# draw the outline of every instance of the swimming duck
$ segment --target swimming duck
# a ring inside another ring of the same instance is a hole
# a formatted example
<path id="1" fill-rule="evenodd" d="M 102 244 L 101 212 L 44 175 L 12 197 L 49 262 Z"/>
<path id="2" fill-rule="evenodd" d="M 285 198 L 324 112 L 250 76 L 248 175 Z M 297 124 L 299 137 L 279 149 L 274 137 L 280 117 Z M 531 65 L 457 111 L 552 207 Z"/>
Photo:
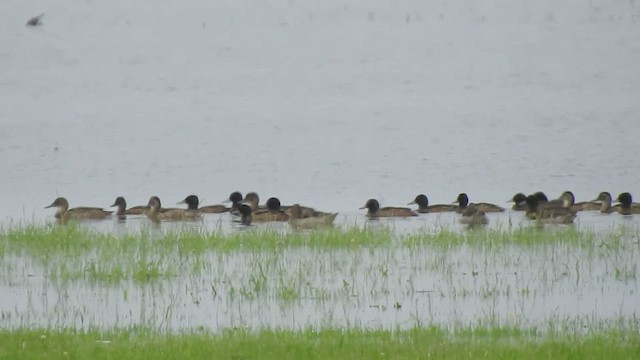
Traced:
<path id="1" fill-rule="evenodd" d="M 411 205 L 415 204 L 418 205 L 417 212 L 422 213 L 429 213 L 442 212 L 457 211 L 457 206 L 448 204 L 443 204 L 429 205 L 429 201 L 427 196 L 423 194 L 418 194 L 412 202 L 411 202 L 406 205 Z"/>
<path id="2" fill-rule="evenodd" d="M 78 207 L 69 209 L 69 204 L 67 200 L 63 197 L 59 197 L 52 203 L 44 208 L 50 208 L 54 207 L 58 208 L 54 218 L 64 221 L 71 219 L 103 219 L 109 216 L 114 211 L 108 211 L 98 207 Z"/>
<path id="3" fill-rule="evenodd" d="M 211 205 L 199 207 L 199 200 L 198 196 L 194 195 L 190 195 L 177 204 L 187 204 L 189 210 L 197 210 L 201 213 L 223 213 L 229 211 L 230 209 L 223 205 Z"/>
<path id="4" fill-rule="evenodd" d="M 333 223 L 338 213 L 322 213 L 316 216 L 309 216 L 305 217 L 302 208 L 299 204 L 295 204 L 290 207 L 290 211 L 289 218 L 288 222 L 291 227 L 295 229 L 309 229 L 323 227 L 328 227 L 333 226 Z"/>
<path id="5" fill-rule="evenodd" d="M 302 218 L 313 217 L 317 217 L 329 214 L 331 213 L 329 213 L 318 211 L 311 207 L 305 206 L 299 204 L 295 204 L 300 211 L 302 216 Z M 281 206 L 280 209 L 284 211 L 287 215 L 292 216 L 292 209 L 293 205 L 288 205 L 290 206 Z"/>
<path id="6" fill-rule="evenodd" d="M 596 199 L 593 200 L 593 202 L 600 202 L 601 204 L 599 210 L 602 213 L 608 214 L 612 213 L 617 212 L 620 207 L 620 204 L 613 206 L 612 205 L 612 197 L 610 193 L 608 192 L 601 192 Z"/>
<path id="7" fill-rule="evenodd" d="M 250 192 L 245 195 L 243 202 L 244 203 L 250 206 L 253 212 L 254 212 L 259 209 L 259 197 L 257 193 L 255 192 Z"/>
<path id="8" fill-rule="evenodd" d="M 570 191 L 566 191 L 562 193 L 561 197 L 563 200 L 563 207 L 568 208 L 574 211 L 588 211 L 599 210 L 601 207 L 601 205 L 593 202 L 580 202 L 576 203 L 574 194 Z"/>
<path id="9" fill-rule="evenodd" d="M 526 199 L 528 207 L 526 215 L 529 219 L 536 220 L 543 223 L 549 223 L 568 224 L 572 223 L 576 216 L 576 212 L 570 209 L 562 207 L 553 207 L 555 206 L 548 207 L 547 204 L 541 204 L 537 196 L 533 195 L 529 195 Z"/>
<path id="10" fill-rule="evenodd" d="M 246 204 L 240 204 L 238 207 L 238 213 L 239 211 L 241 217 L 240 222 L 241 224 L 246 225 L 251 225 L 252 219 L 252 210 L 250 206 Z"/>
<path id="11" fill-rule="evenodd" d="M 127 204 L 123 196 L 118 196 L 115 200 L 111 207 L 117 207 L 115 214 L 121 217 L 128 215 L 140 215 L 145 213 L 149 206 L 135 206 L 127 209 Z"/>
<path id="12" fill-rule="evenodd" d="M 509 200 L 506 202 L 512 202 L 515 204 L 512 206 L 512 210 L 519 211 L 523 211 L 527 209 L 526 199 L 526 195 L 523 193 L 517 193 Z"/>
<path id="13" fill-rule="evenodd" d="M 617 212 L 623 215 L 640 214 L 640 204 L 634 204 L 632 201 L 632 197 L 630 193 L 626 192 L 619 194 L 616 200 L 620 203 L 620 207 Z"/>
<path id="14" fill-rule="evenodd" d="M 532 194 L 538 200 L 539 204 L 548 204 L 549 201 L 545 193 L 541 191 L 539 191 Z"/>
<path id="15" fill-rule="evenodd" d="M 281 205 L 280 200 L 274 197 L 272 197 L 267 200 L 266 205 L 266 209 L 253 210 L 252 206 L 252 221 L 256 222 L 266 222 L 285 221 L 289 220 L 289 216 L 285 212 L 280 209 Z M 250 206 L 252 205 L 246 204 Z"/>
<path id="16" fill-rule="evenodd" d="M 419 214 L 409 208 L 399 207 L 388 207 L 380 208 L 379 202 L 375 199 L 369 199 L 361 209 L 369 209 L 366 215 L 370 218 L 387 217 L 402 217 L 417 216 Z"/>
<path id="17" fill-rule="evenodd" d="M 469 199 L 466 193 L 460 193 L 454 203 L 458 203 L 458 207 L 456 211 L 462 213 L 465 208 L 472 204 L 479 210 L 485 212 L 485 213 L 490 212 L 502 212 L 506 210 L 498 205 L 487 203 L 469 203 Z"/>
<path id="18" fill-rule="evenodd" d="M 229 210 L 230 213 L 235 216 L 241 216 L 241 214 L 238 209 L 241 204 L 242 204 L 243 198 L 242 194 L 237 191 L 233 191 L 235 192 L 232 192 L 227 200 L 223 201 L 223 203 L 230 202 L 231 202 L 231 206 Z"/>
<path id="19" fill-rule="evenodd" d="M 480 210 L 476 205 L 471 204 L 464 209 L 461 214 L 462 215 L 459 221 L 461 224 L 465 224 L 472 228 L 478 225 L 486 225 L 489 221 L 484 211 Z"/>
<path id="20" fill-rule="evenodd" d="M 146 215 L 149 219 L 155 222 L 159 222 L 161 220 L 192 220 L 196 219 L 200 217 L 200 212 L 196 210 L 183 209 L 171 208 L 162 208 L 160 199 L 156 196 L 151 196 L 148 205 L 149 209 L 147 210 Z"/>

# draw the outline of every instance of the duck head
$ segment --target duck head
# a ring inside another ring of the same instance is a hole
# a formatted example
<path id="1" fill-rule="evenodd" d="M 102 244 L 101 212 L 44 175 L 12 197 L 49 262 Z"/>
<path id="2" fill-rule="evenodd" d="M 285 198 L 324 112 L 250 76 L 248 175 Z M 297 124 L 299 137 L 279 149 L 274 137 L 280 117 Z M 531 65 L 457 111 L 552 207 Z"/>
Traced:
<path id="1" fill-rule="evenodd" d="M 195 195 L 189 195 L 183 200 L 177 203 L 180 204 L 187 204 L 189 210 L 197 210 L 199 205 L 199 198 Z"/>

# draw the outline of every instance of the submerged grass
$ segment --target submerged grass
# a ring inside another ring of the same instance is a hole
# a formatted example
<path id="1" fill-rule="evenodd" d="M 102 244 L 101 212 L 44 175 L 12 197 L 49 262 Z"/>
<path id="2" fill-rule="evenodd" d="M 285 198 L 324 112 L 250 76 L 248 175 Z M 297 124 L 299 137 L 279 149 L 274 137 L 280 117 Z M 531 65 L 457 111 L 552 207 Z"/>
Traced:
<path id="1" fill-rule="evenodd" d="M 197 358 L 324 359 L 415 359 L 426 358 L 449 359 L 502 359 L 507 358 L 530 359 L 601 359 L 628 359 L 640 357 L 640 337 L 637 332 L 610 330 L 583 336 L 561 334 L 539 335 L 532 331 L 507 328 L 483 329 L 465 329 L 452 333 L 437 327 L 428 327 L 399 331 L 371 330 L 308 330 L 298 331 L 266 330 L 255 332 L 240 330 L 228 330 L 218 334 L 197 333 L 183 334 L 165 334 L 143 329 L 131 329 L 102 332 L 95 331 L 81 332 L 69 330 L 23 329 L 12 331 L 0 331 L 0 358 L 37 358 L 58 359 L 81 358 L 104 359 Z"/>
<path id="2" fill-rule="evenodd" d="M 209 265 L 206 256 L 215 253 L 237 252 L 275 254 L 284 249 L 297 248 L 324 251 L 342 250 L 353 251 L 376 248 L 433 248 L 443 251 L 462 246 L 490 249 L 506 246 L 534 247 L 539 245 L 558 244 L 590 249 L 600 248 L 615 252 L 624 251 L 626 247 L 639 245 L 627 239 L 623 228 L 604 234 L 567 227 L 550 230 L 533 227 L 526 227 L 503 229 L 485 229 L 463 232 L 441 229 L 406 235 L 395 235 L 391 229 L 345 228 L 306 232 L 292 232 L 268 230 L 256 231 L 244 231 L 230 234 L 189 229 L 181 231 L 164 232 L 147 229 L 137 234 L 116 235 L 94 231 L 77 224 L 73 225 L 27 226 L 0 230 L 0 257 L 6 260 L 11 258 L 28 259 L 45 270 L 45 276 L 60 281 L 83 280 L 105 283 L 129 280 L 136 282 L 145 282 L 173 277 L 183 274 L 198 274 Z M 621 269 L 618 275 L 622 279 L 635 276 L 636 269 Z M 283 290 L 281 296 L 286 299 L 297 298 L 295 292 Z M 12 265 L 9 260 L 4 266 L 7 270 Z"/>

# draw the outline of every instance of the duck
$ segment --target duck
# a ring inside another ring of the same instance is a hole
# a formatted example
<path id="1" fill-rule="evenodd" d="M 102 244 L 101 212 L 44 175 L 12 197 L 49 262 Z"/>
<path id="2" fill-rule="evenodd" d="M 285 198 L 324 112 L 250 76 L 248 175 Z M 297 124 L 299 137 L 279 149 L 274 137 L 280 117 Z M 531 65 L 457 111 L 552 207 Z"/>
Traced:
<path id="1" fill-rule="evenodd" d="M 127 209 L 127 204 L 123 196 L 118 196 L 115 200 L 111 207 L 117 207 L 115 215 L 122 217 L 128 215 L 140 215 L 144 214 L 147 210 L 149 206 L 135 206 Z"/>
<path id="2" fill-rule="evenodd" d="M 617 212 L 623 215 L 640 214 L 640 204 L 634 203 L 632 201 L 632 196 L 629 192 L 625 192 L 618 195 L 617 200 L 620 204 L 620 208 L 617 208 Z"/>
<path id="3" fill-rule="evenodd" d="M 313 217 L 317 217 L 329 214 L 321 211 L 317 211 L 315 208 L 307 206 L 299 205 L 301 204 L 295 203 L 296 207 L 300 210 L 302 217 L 302 218 Z M 288 215 L 291 217 L 293 215 L 292 212 L 293 205 L 284 205 L 279 208 L 282 210 Z"/>
<path id="4" fill-rule="evenodd" d="M 189 210 L 195 211 L 196 210 L 200 211 L 200 213 L 223 213 L 229 211 L 230 209 L 223 205 L 211 205 L 199 207 L 199 200 L 198 196 L 194 195 L 190 195 L 177 204 L 187 204 Z"/>
<path id="5" fill-rule="evenodd" d="M 458 203 L 458 208 L 455 210 L 459 213 L 462 213 L 466 207 L 472 204 L 479 210 L 486 213 L 491 212 L 502 212 L 506 210 L 504 208 L 494 204 L 486 203 L 469 203 L 469 199 L 466 193 L 460 193 L 454 203 Z"/>
<path id="6" fill-rule="evenodd" d="M 253 206 L 249 205 L 252 209 L 252 221 L 256 222 L 281 222 L 289 220 L 289 216 L 285 212 L 280 209 L 281 205 L 279 199 L 275 197 L 272 197 L 267 200 L 266 205 L 266 209 L 253 210 Z"/>
<path id="7" fill-rule="evenodd" d="M 70 209 L 68 201 L 63 197 L 58 197 L 49 205 L 44 208 L 49 208 L 56 207 L 57 211 L 54 218 L 64 221 L 71 219 L 93 219 L 98 220 L 108 218 L 114 211 L 108 211 L 98 207 L 78 207 Z"/>
<path id="8" fill-rule="evenodd" d="M 539 204 L 548 204 L 549 202 L 548 198 L 545 193 L 541 191 L 538 191 L 532 194 L 538 200 Z"/>
<path id="9" fill-rule="evenodd" d="M 155 222 L 159 222 L 161 220 L 167 220 L 171 221 L 182 220 L 192 220 L 196 219 L 200 217 L 200 212 L 196 210 L 183 209 L 171 208 L 162 208 L 160 199 L 156 196 L 151 196 L 148 203 L 148 208 L 146 215 L 149 219 Z"/>
<path id="10" fill-rule="evenodd" d="M 602 192 L 592 201 L 595 202 L 600 202 L 600 207 L 599 209 L 600 213 L 608 214 L 612 213 L 617 212 L 620 207 L 620 204 L 613 206 L 612 205 L 612 197 L 610 193 L 605 191 L 606 192 Z"/>
<path id="11" fill-rule="evenodd" d="M 524 193 L 518 192 L 520 193 L 517 193 L 509 200 L 506 202 L 513 202 L 512 210 L 517 211 L 524 211 L 527 209 L 526 198 L 527 197 Z"/>
<path id="12" fill-rule="evenodd" d="M 468 225 L 471 229 L 472 228 L 478 225 L 485 225 L 489 223 L 489 221 L 484 211 L 480 210 L 478 206 L 471 204 L 464 209 L 461 214 L 462 215 L 459 221 L 462 224 Z"/>
<path id="13" fill-rule="evenodd" d="M 235 216 L 241 216 L 241 214 L 238 209 L 240 208 L 238 207 L 242 204 L 243 198 L 242 193 L 238 191 L 233 191 L 229 196 L 227 200 L 223 201 L 223 203 L 231 202 L 231 206 L 229 210 L 230 213 Z"/>
<path id="14" fill-rule="evenodd" d="M 238 211 L 241 217 L 239 221 L 242 225 L 246 225 L 247 226 L 251 225 L 253 219 L 251 206 L 250 206 L 246 204 L 240 204 L 238 207 Z"/>
<path id="15" fill-rule="evenodd" d="M 418 194 L 412 202 L 411 202 L 406 205 L 414 205 L 414 204 L 418 205 L 418 209 L 416 211 L 419 213 L 428 213 L 445 212 L 456 211 L 457 207 L 451 204 L 443 204 L 429 205 L 429 201 L 427 196 L 423 194 Z"/>
<path id="16" fill-rule="evenodd" d="M 368 209 L 366 216 L 370 218 L 389 217 L 403 217 L 418 216 L 418 213 L 414 211 L 409 208 L 401 207 L 386 207 L 380 208 L 379 202 L 375 199 L 369 199 L 361 209 Z"/>
<path id="17" fill-rule="evenodd" d="M 563 207 L 568 208 L 574 211 L 591 211 L 598 210 L 602 207 L 600 204 L 592 202 L 580 202 L 576 203 L 574 194 L 570 191 L 566 191 L 562 193 L 561 197 L 563 200 Z"/>
<path id="18" fill-rule="evenodd" d="M 290 210 L 288 224 L 294 229 L 310 229 L 324 227 L 332 227 L 334 221 L 338 214 L 339 213 L 320 213 L 315 216 L 304 216 L 303 207 L 298 204 L 290 205 L 289 212 Z"/>
<path id="19" fill-rule="evenodd" d="M 562 207 L 549 207 L 545 204 L 540 204 L 538 197 L 534 195 L 527 196 L 526 200 L 528 207 L 526 214 L 527 218 L 538 221 L 542 223 L 571 224 L 576 217 L 576 212 L 570 209 Z"/>
<path id="20" fill-rule="evenodd" d="M 257 193 L 255 192 L 250 192 L 245 195 L 243 202 L 244 203 L 250 206 L 253 212 L 254 212 L 259 209 L 259 197 Z"/>

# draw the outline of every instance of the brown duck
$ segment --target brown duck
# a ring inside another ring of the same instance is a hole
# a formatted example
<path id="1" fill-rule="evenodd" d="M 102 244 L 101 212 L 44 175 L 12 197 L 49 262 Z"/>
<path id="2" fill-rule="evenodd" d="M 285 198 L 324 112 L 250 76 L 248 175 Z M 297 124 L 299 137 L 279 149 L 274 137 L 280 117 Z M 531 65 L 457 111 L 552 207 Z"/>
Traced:
<path id="1" fill-rule="evenodd" d="M 619 194 L 617 200 L 620 204 L 620 208 L 617 208 L 618 213 L 623 215 L 640 214 L 640 204 L 634 203 L 632 201 L 632 197 L 630 193 L 626 192 Z"/>
<path id="2" fill-rule="evenodd" d="M 401 207 L 386 207 L 380 208 L 379 202 L 375 199 L 369 199 L 361 209 L 366 209 L 368 210 L 366 215 L 370 218 L 389 217 L 404 217 L 417 216 L 419 214 L 409 208 Z"/>
<path id="3" fill-rule="evenodd" d="M 295 229 L 310 229 L 324 227 L 331 227 L 338 213 L 322 213 L 318 215 L 314 216 L 309 216 L 305 217 L 302 208 L 299 204 L 295 204 L 289 207 L 290 215 L 288 222 L 291 227 Z"/>
<path id="4" fill-rule="evenodd" d="M 267 200 L 266 205 L 266 209 L 252 210 L 252 222 L 273 222 L 288 221 L 290 216 L 280 209 L 281 205 L 280 200 L 274 197 L 272 197 Z"/>
<path id="5" fill-rule="evenodd" d="M 149 219 L 155 222 L 158 222 L 162 220 L 172 221 L 181 220 L 192 220 L 200 218 L 200 212 L 196 210 L 183 209 L 171 208 L 162 208 L 160 199 L 156 196 L 151 196 L 148 205 L 149 209 L 147 210 L 146 215 Z"/>
<path id="6" fill-rule="evenodd" d="M 446 212 L 455 211 L 457 210 L 457 206 L 449 204 L 443 204 L 429 205 L 429 201 L 427 196 L 423 194 L 418 194 L 413 201 L 406 205 L 411 205 L 415 204 L 418 205 L 418 209 L 416 211 L 420 213 L 427 213 Z"/>
<path id="7" fill-rule="evenodd" d="M 570 209 L 562 207 L 547 206 L 547 204 L 541 204 L 537 196 L 533 195 L 529 195 L 526 200 L 528 207 L 526 214 L 527 218 L 543 223 L 569 224 L 573 222 L 576 217 L 576 212 Z"/>
<path id="8" fill-rule="evenodd" d="M 523 211 L 527 210 L 526 197 L 527 196 L 523 193 L 517 193 L 509 200 L 506 202 L 513 202 L 512 210 L 517 211 Z"/>
<path id="9" fill-rule="evenodd" d="M 506 210 L 504 208 L 494 204 L 486 203 L 469 203 L 469 199 L 466 193 L 460 193 L 454 203 L 458 203 L 458 208 L 456 211 L 460 213 L 464 212 L 465 208 L 472 204 L 477 208 L 477 210 L 481 211 L 485 213 L 494 212 L 502 212 Z"/>
<path id="10" fill-rule="evenodd" d="M 57 211 L 55 214 L 55 218 L 64 221 L 72 219 L 105 219 L 111 215 L 112 211 L 108 211 L 98 207 L 78 207 L 70 209 L 68 201 L 63 197 L 59 197 L 52 203 L 44 208 L 49 208 L 56 207 Z"/>
<path id="11" fill-rule="evenodd" d="M 111 207 L 117 207 L 115 214 L 119 216 L 134 215 L 141 215 L 145 213 L 149 206 L 135 206 L 127 209 L 127 204 L 123 196 L 118 196 L 115 200 Z"/>
<path id="12" fill-rule="evenodd" d="M 199 200 L 198 196 L 194 195 L 190 195 L 177 204 L 187 204 L 188 210 L 197 211 L 201 213 L 222 213 L 227 212 L 231 209 L 223 205 L 211 205 L 199 207 Z"/>

